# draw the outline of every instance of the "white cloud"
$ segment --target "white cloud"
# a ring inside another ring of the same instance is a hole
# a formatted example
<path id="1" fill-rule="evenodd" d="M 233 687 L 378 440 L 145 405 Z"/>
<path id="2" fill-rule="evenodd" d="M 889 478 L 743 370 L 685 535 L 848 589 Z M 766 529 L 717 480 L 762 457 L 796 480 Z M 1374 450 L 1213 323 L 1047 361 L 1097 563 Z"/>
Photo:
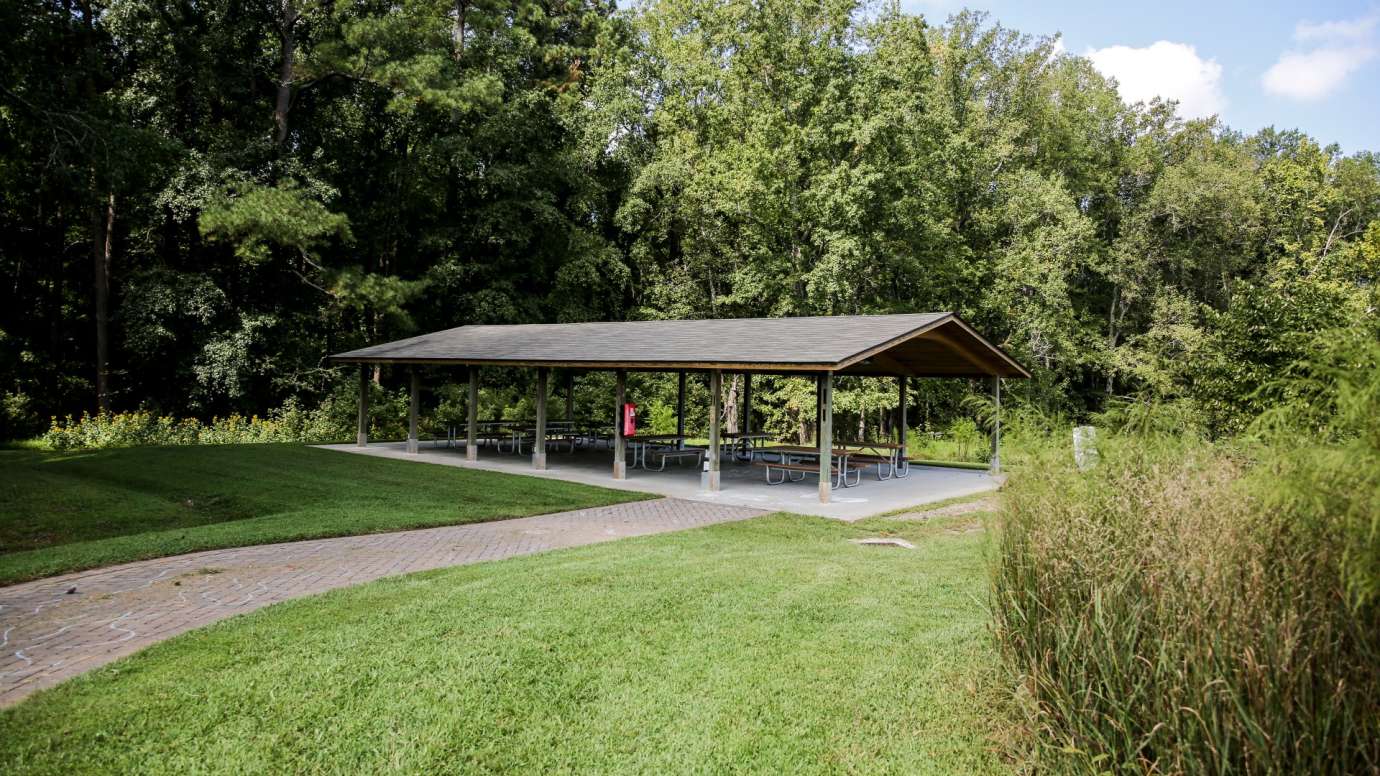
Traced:
<path id="1" fill-rule="evenodd" d="M 1368 39 L 1374 31 L 1380 18 L 1377 14 L 1352 20 L 1315 23 L 1307 22 L 1300 22 L 1295 26 L 1294 39 L 1301 42 L 1321 41 L 1332 42 L 1351 40 L 1355 41 Z"/>
<path id="2" fill-rule="evenodd" d="M 1268 93 L 1297 100 L 1313 100 L 1322 99 L 1338 89 L 1345 81 L 1348 76 L 1375 56 L 1375 49 L 1363 46 L 1340 48 L 1322 48 L 1307 52 L 1286 52 L 1265 73 L 1262 78 L 1263 87 Z"/>
<path id="3" fill-rule="evenodd" d="M 1156 97 L 1178 100 L 1179 114 L 1186 118 L 1202 118 L 1220 113 L 1227 103 L 1221 89 L 1222 66 L 1213 59 L 1202 59 L 1191 45 L 1159 40 L 1148 47 L 1136 48 L 1119 45 L 1087 51 L 1086 55 L 1100 73 L 1117 80 L 1122 98 L 1129 103 L 1148 101 Z"/>
<path id="4" fill-rule="evenodd" d="M 1326 97 L 1341 87 L 1350 75 L 1376 56 L 1377 50 L 1373 42 L 1380 15 L 1373 14 L 1359 19 L 1316 23 L 1302 21 L 1296 25 L 1293 37 L 1297 42 L 1312 45 L 1308 50 L 1287 50 L 1261 77 L 1262 86 L 1269 94 L 1297 100 L 1318 100 Z"/>

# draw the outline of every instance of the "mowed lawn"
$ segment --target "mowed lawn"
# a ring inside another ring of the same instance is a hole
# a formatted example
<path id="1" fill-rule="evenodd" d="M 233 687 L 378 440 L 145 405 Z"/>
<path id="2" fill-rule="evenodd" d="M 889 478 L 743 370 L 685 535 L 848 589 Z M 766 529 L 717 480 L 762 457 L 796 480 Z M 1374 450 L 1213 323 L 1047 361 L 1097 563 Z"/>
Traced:
<path id="1" fill-rule="evenodd" d="M 976 774 L 1003 772 L 992 738 L 1000 715 L 982 687 L 995 661 L 986 625 L 982 533 L 881 521 L 859 527 L 812 517 L 778 516 L 395 578 L 274 606 L 176 638 L 0 711 L 0 770 L 25 773 L 136 772 L 684 773 L 688 772 Z M 917 542 L 917 550 L 856 546 L 847 539 L 875 534 L 888 526 Z"/>
<path id="2" fill-rule="evenodd" d="M 639 494 L 549 480 L 347 454 L 296 445 L 227 445 L 52 453 L 30 450 L 0 450 L 0 584 L 134 560 L 216 548 L 474 522 L 582 508 L 644 498 Z"/>

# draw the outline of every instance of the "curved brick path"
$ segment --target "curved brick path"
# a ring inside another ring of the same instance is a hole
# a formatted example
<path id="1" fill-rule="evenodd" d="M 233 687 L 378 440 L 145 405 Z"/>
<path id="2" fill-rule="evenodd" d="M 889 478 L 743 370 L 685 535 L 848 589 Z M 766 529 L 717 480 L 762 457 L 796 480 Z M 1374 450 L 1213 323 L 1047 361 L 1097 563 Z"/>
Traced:
<path id="1" fill-rule="evenodd" d="M 208 551 L 87 571 L 0 588 L 0 707 L 13 704 L 31 693 L 188 630 L 280 601 L 388 576 L 748 518 L 763 512 L 752 508 L 671 499 L 661 499 L 479 524 Z"/>

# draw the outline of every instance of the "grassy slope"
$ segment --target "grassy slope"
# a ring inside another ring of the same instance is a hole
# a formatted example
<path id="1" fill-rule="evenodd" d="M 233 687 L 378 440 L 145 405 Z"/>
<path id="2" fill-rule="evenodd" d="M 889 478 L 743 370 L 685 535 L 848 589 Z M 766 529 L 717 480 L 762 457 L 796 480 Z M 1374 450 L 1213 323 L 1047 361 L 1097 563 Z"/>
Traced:
<path id="1" fill-rule="evenodd" d="M 879 521 L 920 543 L 916 551 L 851 545 L 845 540 L 870 531 L 818 518 L 774 516 L 744 522 L 397 578 L 276 606 L 179 637 L 0 712 L 0 766 L 42 774 L 90 771 L 534 772 L 1001 773 L 989 739 L 994 717 L 976 679 L 995 663 L 985 625 L 982 535 Z"/>
<path id="2" fill-rule="evenodd" d="M 147 448 L 56 454 L 25 450 L 0 450 L 0 584 L 86 568 L 197 550 L 507 518 L 633 500 L 641 495 L 562 482 L 353 455 L 293 445 L 236 445 L 226 446 Z"/>

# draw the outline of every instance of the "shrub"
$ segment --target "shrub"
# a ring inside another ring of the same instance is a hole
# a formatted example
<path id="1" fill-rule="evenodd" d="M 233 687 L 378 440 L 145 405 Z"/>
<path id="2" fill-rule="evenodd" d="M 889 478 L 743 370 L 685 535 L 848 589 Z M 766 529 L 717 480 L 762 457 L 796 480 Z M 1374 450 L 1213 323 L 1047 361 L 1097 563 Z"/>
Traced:
<path id="1" fill-rule="evenodd" d="M 54 419 L 49 429 L 40 440 L 43 446 L 56 450 L 89 449 L 159 445 L 191 445 L 290 442 L 319 443 L 344 441 L 353 437 L 353 426 L 340 423 L 333 401 L 329 399 L 315 410 L 304 411 L 293 401 L 266 417 L 233 415 L 204 422 L 191 418 L 177 419 L 145 411 L 99 414 L 84 414 L 79 418 Z"/>
<path id="2" fill-rule="evenodd" d="M 0 440 L 22 439 L 30 437 L 42 430 L 42 418 L 34 412 L 32 399 L 25 393 L 16 391 L 0 393 Z"/>
<path id="3" fill-rule="evenodd" d="M 677 424 L 675 407 L 659 400 L 653 399 L 640 412 L 639 425 L 646 425 L 647 433 L 660 434 L 671 434 L 676 432 Z"/>
<path id="4" fill-rule="evenodd" d="M 1293 366 L 1286 377 L 1263 391 L 1274 399 L 1274 407 L 1259 418 L 1252 428 L 1275 454 L 1269 457 L 1259 484 L 1270 509 L 1316 526 L 1317 530 L 1335 533 L 1340 543 L 1340 565 L 1348 593 L 1357 607 L 1373 606 L 1380 597 L 1380 421 L 1380 344 L 1373 330 L 1359 327 L 1328 332 L 1318 338 L 1313 358 Z"/>
<path id="5" fill-rule="evenodd" d="M 947 436 L 954 444 L 957 449 L 957 459 L 962 461 L 973 460 L 975 451 L 980 452 L 983 441 L 983 437 L 975 421 L 967 417 L 959 417 L 949 424 L 947 431 Z"/>
<path id="6" fill-rule="evenodd" d="M 73 449 L 95 449 L 152 445 L 178 445 L 294 441 L 283 423 L 277 420 L 235 415 L 203 423 L 195 419 L 177 419 L 144 411 L 85 415 L 78 418 L 54 419 L 50 428 L 41 440 L 45 447 L 58 450 Z"/>
<path id="7" fill-rule="evenodd" d="M 963 401 L 964 408 L 973 417 L 959 416 L 950 422 L 943 433 L 937 435 L 924 432 L 912 435 L 909 446 L 913 458 L 974 463 L 988 463 L 991 458 L 991 435 L 999 420 L 1000 426 L 1000 450 L 1003 469 L 1023 469 L 1037 463 L 1038 453 L 1049 446 L 1053 438 L 1069 440 L 1068 418 L 1061 414 L 1047 412 L 1026 402 L 1007 403 L 999 409 L 988 395 L 972 395 Z"/>
<path id="8" fill-rule="evenodd" d="M 1102 463 L 1085 473 L 1075 469 L 1065 447 L 1044 450 L 1032 476 L 1013 478 L 1003 503 L 992 593 L 996 632 L 1029 724 L 1037 758 L 1050 770 L 1156 773 L 1358 773 L 1380 769 L 1380 610 L 1348 571 L 1366 551 L 1374 561 L 1374 509 L 1369 523 L 1347 517 L 1376 505 L 1376 457 L 1325 456 L 1310 446 L 1276 444 L 1247 450 L 1215 446 L 1184 437 L 1111 435 L 1101 439 Z"/>
<path id="9" fill-rule="evenodd" d="M 93 449 L 134 446 L 290 442 L 314 444 L 351 441 L 355 438 L 357 418 L 357 387 L 343 381 L 319 404 L 311 408 L 303 407 L 296 399 L 290 399 L 265 417 L 234 414 L 205 421 L 192 418 L 175 418 L 144 410 L 52 419 L 48 431 L 39 438 L 40 444 L 51 449 Z M 401 439 L 406 437 L 410 394 L 406 386 L 391 390 L 370 384 L 370 434 L 372 439 Z M 438 425 L 447 421 L 447 412 L 454 409 L 442 395 L 439 409 L 424 414 L 420 421 L 423 434 L 436 430 Z"/>

